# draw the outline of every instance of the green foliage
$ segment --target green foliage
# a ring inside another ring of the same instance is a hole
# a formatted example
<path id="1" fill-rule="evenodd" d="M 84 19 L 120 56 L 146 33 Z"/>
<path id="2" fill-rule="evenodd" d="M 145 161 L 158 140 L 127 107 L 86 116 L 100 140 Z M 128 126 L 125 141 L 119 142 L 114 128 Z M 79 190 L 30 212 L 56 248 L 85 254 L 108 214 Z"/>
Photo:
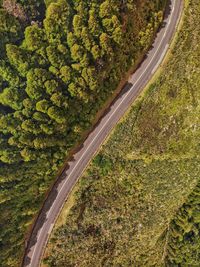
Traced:
<path id="1" fill-rule="evenodd" d="M 200 188 L 198 184 L 194 191 L 193 191 L 184 205 L 182 206 L 172 222 L 169 231 L 169 240 L 167 248 L 167 253 L 165 261 L 165 266 L 181 266 L 185 267 L 188 266 L 195 267 L 199 265 L 200 259 L 200 199 Z"/>
<path id="2" fill-rule="evenodd" d="M 27 50 L 33 51 L 37 50 L 41 48 L 45 45 L 45 34 L 43 30 L 36 24 L 33 25 L 28 27 L 27 27 L 25 31 L 25 42 L 24 46 L 25 46 L 29 49 Z"/>
<path id="3" fill-rule="evenodd" d="M 20 38 L 21 34 L 21 30 L 20 22 L 14 17 L 13 17 L 6 12 L 5 10 L 0 7 L 0 52 L 1 58 L 5 51 L 5 46 L 7 42 L 14 42 Z"/>
<path id="4" fill-rule="evenodd" d="M 8 106 L 12 108 L 13 109 L 18 110 L 22 108 L 22 98 L 23 100 L 22 92 L 20 92 L 20 90 L 16 88 L 4 88 L 3 92 L 0 95 L 0 103 L 4 105 L 4 106 Z"/>

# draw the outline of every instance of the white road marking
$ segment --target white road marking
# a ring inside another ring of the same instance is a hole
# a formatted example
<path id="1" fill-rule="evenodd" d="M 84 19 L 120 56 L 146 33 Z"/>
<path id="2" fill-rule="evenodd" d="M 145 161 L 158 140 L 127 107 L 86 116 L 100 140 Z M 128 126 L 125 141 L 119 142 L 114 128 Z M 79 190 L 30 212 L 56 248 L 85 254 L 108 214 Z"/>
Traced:
<path id="1" fill-rule="evenodd" d="M 40 238 L 42 231 L 42 229 L 40 229 L 38 236 L 38 240 Z"/>
<path id="2" fill-rule="evenodd" d="M 156 73 L 154 72 L 156 71 L 163 60 L 165 56 L 167 49 L 168 51 L 169 45 L 170 44 L 166 44 L 165 49 L 163 51 L 161 56 L 156 65 L 153 69 L 151 73 L 152 74 Z"/>
<path id="3" fill-rule="evenodd" d="M 110 120 L 121 105 L 129 94 L 133 91 L 132 90 L 146 71 L 152 62 L 161 46 L 162 43 L 165 37 L 165 35 L 171 23 L 172 16 L 174 12 L 175 8 L 175 4 L 174 6 L 175 0 L 173 2 L 173 4 L 172 13 L 171 13 L 169 21 L 161 40 L 159 45 L 155 52 L 150 61 L 143 72 L 132 86 L 130 90 L 126 93 L 121 101 L 117 106 L 109 117 L 108 119 L 103 125 L 98 133 L 93 139 L 92 141 L 87 148 L 75 165 L 67 178 L 61 188 L 59 194 L 61 193 L 64 187 L 68 181 L 79 163 L 93 144 L 104 128 Z M 35 245 L 29 266 L 31 267 L 32 262 L 34 258 L 36 250 L 36 246 Z M 38 236 L 38 240 L 44 228 L 44 224 L 40 231 L 40 233 Z M 48 213 L 49 214 L 54 207 L 54 204 L 53 204 Z M 50 225 L 50 227 L 48 233 L 49 234 L 51 233 L 50 229 L 52 230 Z"/>
<path id="4" fill-rule="evenodd" d="M 50 234 L 54 226 L 54 224 L 52 223 L 48 231 L 48 234 Z"/>

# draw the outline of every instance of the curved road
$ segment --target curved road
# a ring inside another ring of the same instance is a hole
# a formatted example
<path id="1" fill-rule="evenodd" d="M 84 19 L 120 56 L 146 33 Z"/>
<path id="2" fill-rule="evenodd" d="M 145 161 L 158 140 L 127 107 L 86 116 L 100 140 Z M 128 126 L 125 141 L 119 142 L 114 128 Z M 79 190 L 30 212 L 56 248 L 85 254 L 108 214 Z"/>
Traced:
<path id="1" fill-rule="evenodd" d="M 54 224 L 70 192 L 89 162 L 108 135 L 145 86 L 152 77 L 154 73 L 158 68 L 166 53 L 180 17 L 183 5 L 183 0 L 170 0 L 169 9 L 165 16 L 163 26 L 160 30 L 151 49 L 147 54 L 145 59 L 135 73 L 131 76 L 129 81 L 123 89 L 119 96 L 114 101 L 107 112 L 87 138 L 79 151 L 75 155 L 54 186 L 47 199 L 34 226 L 33 231 L 28 242 L 22 266 L 25 267 L 38 267 L 40 264 L 41 258 L 49 236 L 52 230 Z"/>

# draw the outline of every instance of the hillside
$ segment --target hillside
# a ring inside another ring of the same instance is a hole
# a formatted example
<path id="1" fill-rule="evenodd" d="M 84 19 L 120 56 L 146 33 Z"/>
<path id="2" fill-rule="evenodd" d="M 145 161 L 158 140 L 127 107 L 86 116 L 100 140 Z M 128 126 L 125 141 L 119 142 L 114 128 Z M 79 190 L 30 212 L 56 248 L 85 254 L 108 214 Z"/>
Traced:
<path id="1" fill-rule="evenodd" d="M 119 83 L 129 69 L 134 66 L 147 50 L 162 19 L 165 1 L 151 0 L 138 1 L 134 0 L 121 1 L 111 0 L 102 1 L 94 0 L 76 0 L 72 1 L 66 0 L 27 0 L 0 0 L 0 164 L 0 224 L 1 228 L 0 237 L 0 267 L 19 266 L 24 247 L 25 238 L 35 217 L 39 210 L 47 192 L 70 151 L 81 139 L 83 133 L 91 127 L 99 110 L 103 107 L 106 100 L 113 95 Z"/>
<path id="2" fill-rule="evenodd" d="M 79 181 L 59 219 L 58 224 L 51 237 L 45 256 L 45 266 L 77 266 L 81 267 L 120 266 L 149 267 L 153 266 L 188 267 L 194 267 L 199 266 L 200 258 L 200 211 L 199 207 L 200 165 L 199 151 L 200 131 L 200 100 L 200 75 L 200 49 L 199 45 L 200 41 L 200 3 L 196 0 L 187 0 L 185 4 L 185 14 L 174 47 L 157 80 L 147 89 L 146 94 L 142 96 L 126 115 L 124 119 L 120 122 Z"/>

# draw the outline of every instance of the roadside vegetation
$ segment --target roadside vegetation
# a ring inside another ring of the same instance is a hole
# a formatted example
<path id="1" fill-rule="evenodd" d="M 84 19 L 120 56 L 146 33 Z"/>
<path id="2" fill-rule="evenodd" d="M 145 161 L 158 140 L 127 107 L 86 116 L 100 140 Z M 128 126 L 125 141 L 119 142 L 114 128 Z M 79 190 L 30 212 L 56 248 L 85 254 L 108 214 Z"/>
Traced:
<path id="1" fill-rule="evenodd" d="M 61 266 L 98 267 L 102 266 L 135 267 L 165 266 L 174 267 L 199 267 L 200 259 L 200 147 L 200 64 L 199 60 L 200 56 L 200 4 L 198 0 L 186 0 L 185 5 L 185 12 L 182 24 L 170 56 L 165 64 L 159 77 L 147 90 L 117 126 L 110 137 L 91 163 L 76 186 L 70 205 L 70 211 L 66 202 L 67 210 L 66 221 L 54 229 L 44 257 L 44 265 L 61 267 Z"/>
<path id="2" fill-rule="evenodd" d="M 71 149 L 80 139 L 84 131 L 88 130 L 94 121 L 96 115 L 108 98 L 114 91 L 124 75 L 141 57 L 149 46 L 156 30 L 162 20 L 165 1 L 157 0 L 145 0 L 141 1 L 131 0 L 124 1 L 108 0 L 83 0 L 76 1 L 62 0 L 27 0 L 0 0 L 0 215 L 0 267 L 19 266 L 25 243 L 25 237 L 35 216 L 38 212 L 47 191 Z"/>

